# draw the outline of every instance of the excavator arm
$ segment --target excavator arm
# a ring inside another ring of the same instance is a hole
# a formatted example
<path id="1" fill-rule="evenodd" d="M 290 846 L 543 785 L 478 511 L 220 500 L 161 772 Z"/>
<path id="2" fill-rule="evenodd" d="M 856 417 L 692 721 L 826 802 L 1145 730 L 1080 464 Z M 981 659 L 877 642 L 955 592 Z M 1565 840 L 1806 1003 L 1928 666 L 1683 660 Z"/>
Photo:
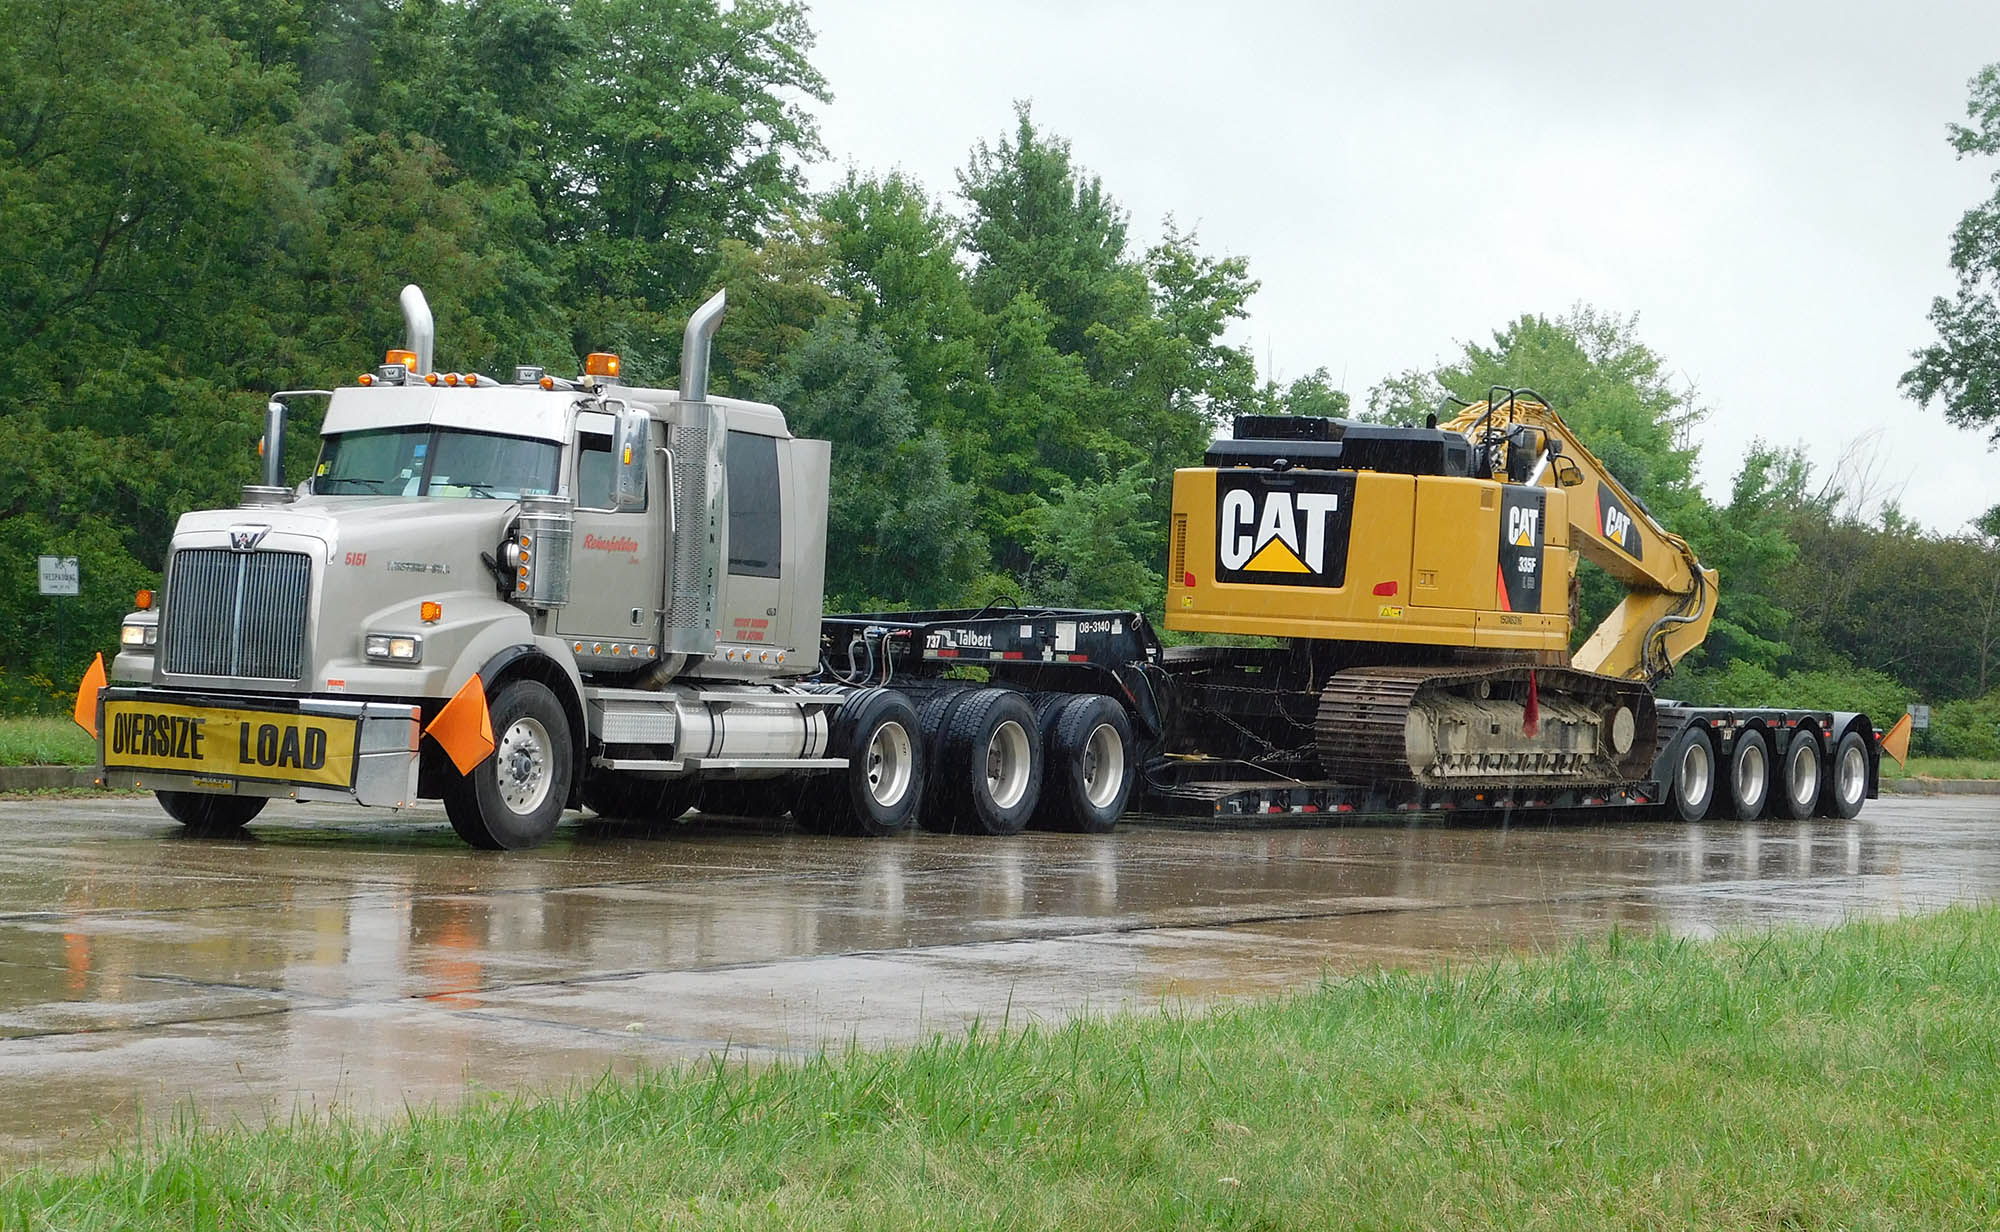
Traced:
<path id="1" fill-rule="evenodd" d="M 1573 655 L 1573 666 L 1597 674 L 1655 682 L 1705 639 L 1718 599 L 1717 571 L 1704 567 L 1688 543 L 1662 526 L 1532 390 L 1495 389 L 1486 401 L 1472 404 L 1446 426 L 1466 436 L 1475 449 L 1474 471 L 1511 483 L 1566 488 L 1572 545 L 1626 587 L 1626 596 Z"/>

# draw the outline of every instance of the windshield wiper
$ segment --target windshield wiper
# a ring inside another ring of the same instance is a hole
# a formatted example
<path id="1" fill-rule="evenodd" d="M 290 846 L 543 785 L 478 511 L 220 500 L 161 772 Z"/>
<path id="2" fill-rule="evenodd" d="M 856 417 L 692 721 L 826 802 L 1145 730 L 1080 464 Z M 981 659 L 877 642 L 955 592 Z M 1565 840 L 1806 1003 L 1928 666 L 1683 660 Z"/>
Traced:
<path id="1" fill-rule="evenodd" d="M 323 481 L 329 484 L 340 483 L 368 484 L 373 494 L 384 494 L 383 485 L 388 481 L 387 477 L 377 479 L 355 476 L 329 476 Z"/>

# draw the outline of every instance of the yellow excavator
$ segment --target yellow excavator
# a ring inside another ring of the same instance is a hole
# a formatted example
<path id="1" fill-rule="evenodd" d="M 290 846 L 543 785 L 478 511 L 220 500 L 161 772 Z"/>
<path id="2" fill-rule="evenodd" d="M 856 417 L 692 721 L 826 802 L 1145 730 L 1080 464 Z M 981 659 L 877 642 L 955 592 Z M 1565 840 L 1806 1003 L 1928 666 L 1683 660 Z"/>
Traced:
<path id="1" fill-rule="evenodd" d="M 1268 765 L 1309 757 L 1329 779 L 1433 788 L 1520 788 L 1643 781 L 1652 771 L 1663 740 L 1652 687 L 1704 639 L 1717 606 L 1718 577 L 1587 449 L 1543 398 L 1530 389 L 1496 389 L 1443 425 L 1395 427 L 1310 417 L 1242 416 L 1231 438 L 1214 442 L 1202 466 L 1176 472 L 1165 623 L 1171 630 L 1282 639 L 1264 648 L 1193 646 L 1167 652 L 1190 716 L 1200 721 L 1208 748 L 1218 726 L 1238 735 L 1236 755 Z M 1579 557 L 1597 564 L 1627 588 L 1623 602 L 1572 652 Z"/>

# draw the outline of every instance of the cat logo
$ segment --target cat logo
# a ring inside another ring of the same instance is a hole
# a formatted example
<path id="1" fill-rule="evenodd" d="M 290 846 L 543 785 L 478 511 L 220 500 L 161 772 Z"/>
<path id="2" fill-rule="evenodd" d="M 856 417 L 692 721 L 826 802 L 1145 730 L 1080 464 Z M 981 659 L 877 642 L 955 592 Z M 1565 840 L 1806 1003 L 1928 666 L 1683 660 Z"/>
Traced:
<path id="1" fill-rule="evenodd" d="M 1538 532 L 1541 509 L 1522 506 L 1513 506 L 1508 509 L 1508 539 L 1512 546 L 1520 548 L 1533 548 L 1539 544 Z"/>
<path id="2" fill-rule="evenodd" d="M 1643 545 L 1631 513 L 1607 484 L 1599 483 L 1597 502 L 1600 528 L 1605 539 L 1634 559 L 1642 559 Z"/>
<path id="3" fill-rule="evenodd" d="M 1340 586 L 1344 580 L 1354 481 L 1350 474 L 1289 474 L 1281 478 L 1256 473 L 1218 477 L 1217 577 L 1219 581 L 1293 585 Z"/>

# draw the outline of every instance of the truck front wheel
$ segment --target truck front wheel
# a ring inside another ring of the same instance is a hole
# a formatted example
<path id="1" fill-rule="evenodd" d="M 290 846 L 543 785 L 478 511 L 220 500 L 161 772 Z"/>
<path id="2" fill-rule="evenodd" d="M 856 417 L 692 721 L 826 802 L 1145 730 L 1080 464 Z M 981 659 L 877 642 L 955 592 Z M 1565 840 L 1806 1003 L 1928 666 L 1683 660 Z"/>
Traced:
<path id="1" fill-rule="evenodd" d="M 191 792 L 157 791 L 156 796 L 163 809 L 191 834 L 202 836 L 221 836 L 235 834 L 259 814 L 267 801 L 262 796 L 238 796 Z"/>
<path id="2" fill-rule="evenodd" d="M 569 727 L 561 705 L 549 688 L 533 680 L 515 680 L 500 687 L 489 709 L 496 742 L 495 753 L 470 773 L 447 784 L 444 801 L 453 828 L 467 843 L 480 848 L 519 850 L 545 843 L 558 823 L 568 797 L 573 769 L 573 750 Z"/>

